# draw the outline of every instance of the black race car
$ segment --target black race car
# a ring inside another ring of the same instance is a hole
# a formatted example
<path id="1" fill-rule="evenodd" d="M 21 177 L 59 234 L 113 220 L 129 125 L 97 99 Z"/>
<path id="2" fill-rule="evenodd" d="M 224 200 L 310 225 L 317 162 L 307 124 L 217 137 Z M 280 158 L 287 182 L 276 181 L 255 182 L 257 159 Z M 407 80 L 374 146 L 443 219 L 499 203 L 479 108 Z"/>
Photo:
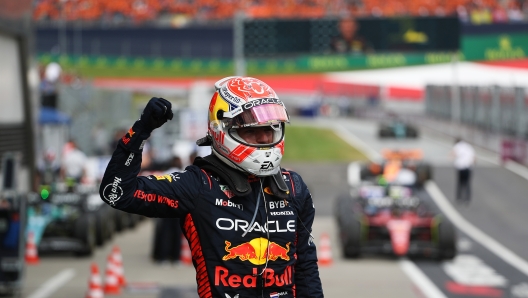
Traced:
<path id="1" fill-rule="evenodd" d="M 378 137 L 381 138 L 418 138 L 419 134 L 418 129 L 414 126 L 403 121 L 392 121 L 392 122 L 380 124 L 378 131 Z"/>
<path id="2" fill-rule="evenodd" d="M 93 187 L 80 185 L 73 187 L 61 187 L 59 183 L 53 190 L 43 190 L 40 195 L 36 194 L 28 201 L 27 216 L 28 220 L 27 231 L 33 234 L 39 252 L 71 252 L 79 256 L 88 256 L 92 254 L 96 246 L 101 246 L 113 236 L 117 229 L 119 224 L 123 223 L 126 227 L 130 226 L 130 217 L 127 213 L 113 209 L 101 200 L 97 191 Z"/>

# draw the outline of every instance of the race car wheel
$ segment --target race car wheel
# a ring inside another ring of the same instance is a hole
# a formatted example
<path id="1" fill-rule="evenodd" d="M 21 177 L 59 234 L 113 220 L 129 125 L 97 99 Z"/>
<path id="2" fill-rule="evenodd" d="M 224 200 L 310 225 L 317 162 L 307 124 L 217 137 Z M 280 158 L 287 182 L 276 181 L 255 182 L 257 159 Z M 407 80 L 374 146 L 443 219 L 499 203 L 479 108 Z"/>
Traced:
<path id="1" fill-rule="evenodd" d="M 125 212 L 120 210 L 116 210 L 115 215 L 115 223 L 116 231 L 123 231 L 126 229 L 130 226 L 129 218 L 130 218 L 128 214 Z"/>
<path id="2" fill-rule="evenodd" d="M 96 228 L 94 220 L 90 215 L 85 214 L 78 218 L 75 224 L 75 235 L 77 239 L 81 240 L 84 246 L 81 250 L 76 253 L 76 255 L 81 256 L 90 256 L 92 255 L 96 245 Z"/>
<path id="3" fill-rule="evenodd" d="M 337 220 L 337 225 L 342 226 L 343 225 L 343 221 L 353 212 L 353 200 L 350 194 L 349 193 L 346 193 L 339 195 L 336 200 L 335 209 L 335 216 Z"/>
<path id="4" fill-rule="evenodd" d="M 438 256 L 440 260 L 449 260 L 453 259 L 456 255 L 457 250 L 456 247 L 456 233 L 453 224 L 443 217 L 439 224 L 438 229 L 438 244 L 439 256 Z"/>
<path id="5" fill-rule="evenodd" d="M 361 225 L 359 220 L 353 215 L 349 215 L 343 222 L 343 226 L 341 226 L 340 230 L 343 254 L 344 258 L 357 258 L 360 256 L 361 248 Z"/>
<path id="6" fill-rule="evenodd" d="M 364 164 L 366 165 L 362 165 L 360 171 L 360 180 L 367 180 L 377 175 L 373 173 L 372 172 L 370 169 L 368 164 Z"/>
<path id="7" fill-rule="evenodd" d="M 95 242 L 97 246 L 102 246 L 107 238 L 107 234 L 108 232 L 105 224 L 105 220 L 104 213 L 100 210 L 99 210 L 94 213 L 95 225 L 95 233 L 96 237 Z"/>
<path id="8" fill-rule="evenodd" d="M 115 220 L 111 220 L 109 219 L 113 219 L 115 215 L 115 211 L 113 208 L 109 207 L 108 208 L 105 218 L 106 229 L 107 231 L 105 240 L 109 240 L 112 239 L 116 229 L 115 226 Z"/>
<path id="9" fill-rule="evenodd" d="M 360 254 L 360 247 L 361 229 L 360 222 L 354 212 L 354 206 L 357 202 L 350 194 L 346 193 L 341 195 L 336 199 L 335 214 L 339 230 L 339 234 L 342 247 L 343 255 L 346 258 L 357 258 Z"/>
<path id="10" fill-rule="evenodd" d="M 417 178 L 416 183 L 418 187 L 423 187 L 426 181 L 431 180 L 432 178 L 432 169 L 430 165 L 426 164 L 421 164 L 417 166 L 416 171 Z"/>
<path id="11" fill-rule="evenodd" d="M 378 132 L 378 136 L 381 138 L 392 137 L 392 132 L 389 128 L 383 127 L 385 128 L 381 128 Z"/>
<path id="12" fill-rule="evenodd" d="M 417 138 L 418 136 L 418 132 L 415 128 L 409 127 L 407 129 L 407 137 L 410 138 Z"/>

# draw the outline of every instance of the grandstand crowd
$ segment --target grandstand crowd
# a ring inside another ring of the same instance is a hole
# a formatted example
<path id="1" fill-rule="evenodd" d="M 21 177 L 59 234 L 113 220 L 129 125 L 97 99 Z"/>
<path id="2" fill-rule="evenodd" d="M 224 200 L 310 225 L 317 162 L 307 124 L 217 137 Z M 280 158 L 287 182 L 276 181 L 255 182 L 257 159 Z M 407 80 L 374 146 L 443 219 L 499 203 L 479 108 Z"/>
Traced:
<path id="1" fill-rule="evenodd" d="M 311 18 L 334 17 L 345 14 L 360 17 L 430 16 L 436 16 L 457 15 L 462 22 L 469 22 L 475 24 L 484 24 L 514 22 L 522 22 L 528 19 L 528 0 L 111 0 L 36 0 L 33 18 L 38 21 L 81 21 L 111 23 L 130 22 L 134 23 L 155 22 L 165 19 L 175 26 L 182 25 L 189 22 L 196 22 L 214 20 L 229 20 L 240 10 L 248 16 L 255 18 Z"/>

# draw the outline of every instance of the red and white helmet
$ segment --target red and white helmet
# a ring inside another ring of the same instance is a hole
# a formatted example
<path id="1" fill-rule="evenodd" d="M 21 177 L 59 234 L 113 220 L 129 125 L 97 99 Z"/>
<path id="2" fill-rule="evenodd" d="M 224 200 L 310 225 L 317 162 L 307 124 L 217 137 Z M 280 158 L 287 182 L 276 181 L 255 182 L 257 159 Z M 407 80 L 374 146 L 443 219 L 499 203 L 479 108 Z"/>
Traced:
<path id="1" fill-rule="evenodd" d="M 284 151 L 284 139 L 285 123 L 289 123 L 289 117 L 283 102 L 279 100 L 274 90 L 261 80 L 249 77 L 227 77 L 215 82 L 216 91 L 210 101 L 208 121 L 208 138 L 212 146 L 212 152 L 225 163 L 232 167 L 257 176 L 267 176 L 275 174 L 280 170 L 280 164 Z M 237 127 L 268 126 L 273 127 L 273 139 L 271 144 L 249 144 L 237 134 Z"/>

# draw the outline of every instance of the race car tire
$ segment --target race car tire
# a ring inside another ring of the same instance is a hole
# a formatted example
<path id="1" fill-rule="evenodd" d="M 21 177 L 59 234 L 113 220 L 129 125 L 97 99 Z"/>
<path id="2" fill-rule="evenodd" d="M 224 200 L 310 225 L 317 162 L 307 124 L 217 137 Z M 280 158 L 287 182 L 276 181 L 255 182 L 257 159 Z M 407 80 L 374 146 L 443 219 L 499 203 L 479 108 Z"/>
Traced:
<path id="1" fill-rule="evenodd" d="M 140 215 L 130 213 L 129 216 L 129 227 L 133 229 L 134 228 L 136 227 L 140 220 Z"/>
<path id="2" fill-rule="evenodd" d="M 449 260 L 453 259 L 456 255 L 457 251 L 456 246 L 456 232 L 453 224 L 445 218 L 442 218 L 438 226 L 438 249 L 439 253 L 438 258 L 440 260 Z"/>
<path id="3" fill-rule="evenodd" d="M 96 237 L 95 238 L 95 242 L 97 246 L 102 246 L 107 238 L 108 231 L 106 226 L 104 213 L 102 210 L 98 210 L 93 214 L 95 222 L 95 233 Z"/>
<path id="4" fill-rule="evenodd" d="M 373 176 L 372 173 L 368 167 L 368 165 L 362 165 L 360 171 L 360 180 L 365 180 Z"/>
<path id="5" fill-rule="evenodd" d="M 380 128 L 380 130 L 378 131 L 378 135 L 381 139 L 382 138 L 392 137 L 393 135 L 392 130 L 391 132 L 390 128 L 382 127 L 384 128 Z"/>
<path id="6" fill-rule="evenodd" d="M 108 206 L 105 220 L 107 232 L 106 235 L 106 239 L 104 240 L 111 240 L 116 231 L 115 224 L 115 220 L 107 220 L 110 219 L 108 218 L 113 219 L 115 215 L 115 209 L 114 209 L 109 206 Z"/>
<path id="7" fill-rule="evenodd" d="M 406 133 L 408 138 L 417 138 L 418 136 L 418 131 L 413 127 L 408 127 Z"/>
<path id="8" fill-rule="evenodd" d="M 426 181 L 433 179 L 432 178 L 432 167 L 428 164 L 421 164 L 417 166 L 416 170 L 416 174 L 417 178 L 416 183 L 418 187 L 423 187 Z"/>
<path id="9" fill-rule="evenodd" d="M 162 243 L 163 240 L 161 236 L 162 232 L 161 225 L 161 219 L 157 218 L 155 218 L 154 220 L 153 218 L 154 226 L 154 234 L 152 239 L 151 252 L 151 256 L 152 260 L 156 261 L 164 259 L 162 257 L 161 249 Z"/>
<path id="10" fill-rule="evenodd" d="M 355 200 L 348 194 L 342 194 L 336 199 L 335 213 L 339 230 L 339 234 L 342 247 L 343 256 L 346 258 L 355 258 L 359 257 L 361 248 L 360 246 L 361 230 L 361 226 L 360 222 L 354 214 L 354 208 Z"/>
<path id="11" fill-rule="evenodd" d="M 128 213 L 125 212 L 120 210 L 116 210 L 115 217 L 115 223 L 116 231 L 123 231 L 126 229 L 130 226 L 130 221 L 129 223 L 130 218 Z"/>
<path id="12" fill-rule="evenodd" d="M 344 219 L 350 215 L 353 210 L 353 199 L 349 193 L 343 193 L 337 197 L 335 205 L 335 216 L 337 220 L 337 225 L 341 226 Z"/>
<path id="13" fill-rule="evenodd" d="M 340 229 L 340 239 L 341 237 L 343 256 L 346 258 L 359 258 L 361 251 L 361 224 L 359 220 L 354 215 L 350 215 L 345 219 L 343 221 L 343 225 Z"/>
<path id="14" fill-rule="evenodd" d="M 80 251 L 76 252 L 76 256 L 91 256 L 95 250 L 96 244 L 96 232 L 95 221 L 92 216 L 88 214 L 84 214 L 79 217 L 75 223 L 75 237 L 83 242 L 83 247 Z"/>

